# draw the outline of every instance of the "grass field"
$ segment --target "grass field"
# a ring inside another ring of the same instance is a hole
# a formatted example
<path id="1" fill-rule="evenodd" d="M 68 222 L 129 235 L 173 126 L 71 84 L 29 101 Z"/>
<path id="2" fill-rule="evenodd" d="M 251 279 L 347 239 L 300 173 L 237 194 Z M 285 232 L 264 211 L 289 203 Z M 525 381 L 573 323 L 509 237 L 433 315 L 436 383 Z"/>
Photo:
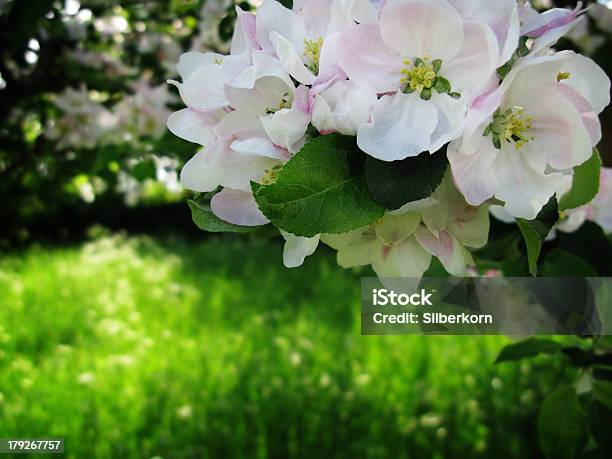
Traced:
<path id="1" fill-rule="evenodd" d="M 564 370 L 537 359 L 532 365 L 491 365 L 506 339 L 493 337 L 361 337 L 359 333 L 359 273 L 337 269 L 332 253 L 324 250 L 309 259 L 303 268 L 290 271 L 282 267 L 280 242 L 213 237 L 196 244 L 177 239 L 115 236 L 68 248 L 34 248 L 0 258 L 0 436 L 65 436 L 67 457 L 80 458 L 389 458 L 538 458 L 534 427 L 538 401 Z"/>

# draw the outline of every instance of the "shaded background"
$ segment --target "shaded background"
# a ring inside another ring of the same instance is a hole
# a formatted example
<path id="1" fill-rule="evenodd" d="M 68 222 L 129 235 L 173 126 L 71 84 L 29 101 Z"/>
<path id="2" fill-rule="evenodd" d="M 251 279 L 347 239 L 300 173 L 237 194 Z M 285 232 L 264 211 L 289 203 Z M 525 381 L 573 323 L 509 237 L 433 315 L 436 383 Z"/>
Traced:
<path id="1" fill-rule="evenodd" d="M 176 172 L 198 148 L 167 133 L 165 122 L 169 113 L 182 105 L 166 80 L 177 77 L 174 66 L 183 51 L 226 51 L 235 20 L 234 1 L 192 0 L 148 1 L 0 0 L 0 436 L 65 436 L 67 457 L 368 457 L 511 458 L 542 457 L 536 441 L 535 420 L 540 400 L 560 379 L 573 377 L 575 370 L 542 357 L 530 363 L 491 365 L 506 339 L 475 337 L 360 337 L 359 332 L 359 277 L 366 271 L 338 269 L 331 251 L 321 249 L 297 271 L 282 267 L 282 245 L 278 239 L 205 235 L 194 228 Z M 612 11 L 598 4 L 559 46 L 589 54 L 610 74 Z M 612 165 L 611 109 L 604 112 L 601 151 L 608 165 Z M 570 8 L 576 2 L 554 2 Z M 240 2 L 245 10 L 257 3 Z"/>

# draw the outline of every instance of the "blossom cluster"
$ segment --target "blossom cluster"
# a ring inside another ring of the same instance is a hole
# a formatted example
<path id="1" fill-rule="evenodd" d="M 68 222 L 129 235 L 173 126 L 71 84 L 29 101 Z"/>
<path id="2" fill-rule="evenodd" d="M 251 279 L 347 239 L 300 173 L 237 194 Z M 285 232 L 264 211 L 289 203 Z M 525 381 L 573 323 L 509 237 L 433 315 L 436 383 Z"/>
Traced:
<path id="1" fill-rule="evenodd" d="M 180 177 L 185 188 L 210 196 L 210 212 L 228 229 L 275 224 L 286 239 L 284 264 L 297 267 L 322 242 L 338 250 L 338 261 L 343 267 L 371 265 L 379 276 L 421 276 L 436 256 L 451 275 L 462 275 L 473 262 L 469 249 L 487 244 L 490 205 L 500 206 L 508 217 L 535 220 L 550 200 L 571 190 L 575 169 L 591 160 L 602 133 L 598 116 L 609 103 L 610 81 L 594 61 L 570 51 L 556 52 L 551 47 L 576 24 L 584 10 L 553 9 L 539 14 L 527 1 L 501 0 L 294 0 L 292 10 L 273 0 L 265 0 L 255 14 L 237 8 L 237 23 L 229 55 L 193 52 L 183 53 L 177 66 L 181 81 L 172 81 L 187 107 L 169 116 L 168 127 L 175 135 L 204 147 L 185 166 Z M 347 136 L 354 139 L 355 153 L 330 149 L 326 157 L 312 153 L 315 148 L 325 150 L 325 140 Z M 393 189 L 399 199 L 409 187 L 418 188 L 398 206 L 380 198 Z M 427 172 L 441 153 L 448 168 L 436 178 Z M 384 176 L 372 179 L 371 169 L 396 177 L 407 171 L 406 186 Z"/>

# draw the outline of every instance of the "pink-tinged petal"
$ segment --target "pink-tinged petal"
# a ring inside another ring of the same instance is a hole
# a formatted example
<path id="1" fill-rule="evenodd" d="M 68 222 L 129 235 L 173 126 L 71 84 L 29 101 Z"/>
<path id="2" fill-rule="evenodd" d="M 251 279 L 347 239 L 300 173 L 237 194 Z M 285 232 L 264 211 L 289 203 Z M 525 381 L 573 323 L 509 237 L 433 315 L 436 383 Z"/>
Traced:
<path id="1" fill-rule="evenodd" d="M 351 80 L 358 84 L 374 91 L 379 94 L 396 91 L 400 86 L 402 62 L 401 56 L 383 43 L 378 24 L 362 24 L 351 26 L 341 34 L 338 44 L 338 61 L 341 67 Z"/>
<path id="2" fill-rule="evenodd" d="M 231 145 L 232 150 L 247 155 L 256 155 L 286 161 L 291 157 L 287 150 L 275 145 L 267 138 L 263 136 L 259 136 L 257 137 L 251 137 L 244 140 L 235 140 Z"/>
<path id="3" fill-rule="evenodd" d="M 460 51 L 463 42 L 464 32 L 462 19 L 455 9 L 449 5 L 446 0 L 404 0 L 390 3 L 382 10 L 380 24 L 382 40 L 388 46 L 404 56 L 415 58 L 428 56 L 434 59 L 450 60 Z"/>
<path id="4" fill-rule="evenodd" d="M 304 262 L 305 258 L 313 254 L 316 250 L 319 244 L 320 236 L 316 236 L 311 238 L 299 237 L 287 232 L 281 231 L 281 233 L 286 242 L 285 243 L 283 255 L 283 261 L 286 268 L 295 268 L 301 266 Z"/>
<path id="5" fill-rule="evenodd" d="M 302 49 L 298 47 L 303 45 L 303 41 L 307 36 L 306 28 L 304 22 L 297 14 L 281 5 L 280 3 L 274 0 L 266 0 L 258 9 L 256 16 L 256 31 L 257 39 L 263 50 L 267 52 L 274 52 L 274 47 L 271 38 L 271 32 L 275 32 L 286 39 L 297 47 L 298 51 Z"/>
<path id="6" fill-rule="evenodd" d="M 447 63 L 442 66 L 442 74 L 450 81 L 453 90 L 460 93 L 478 88 L 487 82 L 496 72 L 499 56 L 499 48 L 495 37 L 490 28 L 480 22 L 464 21 L 464 38 L 463 45 L 457 54 Z"/>
<path id="7" fill-rule="evenodd" d="M 538 38 L 552 31 L 566 26 L 573 23 L 586 9 L 582 9 L 582 2 L 579 2 L 578 6 L 573 10 L 569 10 L 560 8 L 556 8 L 543 12 L 537 16 L 533 15 L 530 16 L 531 21 L 523 24 L 521 29 L 522 35 L 532 38 Z"/>
<path id="8" fill-rule="evenodd" d="M 236 7 L 237 17 L 234 34 L 231 45 L 231 55 L 238 55 L 247 54 L 254 50 L 260 50 L 261 46 L 258 41 L 256 33 L 256 16 L 251 13 L 243 11 L 240 7 Z"/>
<path id="9" fill-rule="evenodd" d="M 226 188 L 213 196 L 210 203 L 212 212 L 222 220 L 235 225 L 251 227 L 262 226 L 268 224 L 269 220 L 264 216 L 258 208 L 252 193 Z"/>
<path id="10" fill-rule="evenodd" d="M 529 220 L 534 220 L 544 206 L 556 192 L 563 180 L 561 174 L 540 175 L 533 170 L 522 153 L 517 151 L 513 146 L 509 145 L 501 150 L 497 156 L 494 166 L 496 174 L 497 184 L 495 197 L 505 202 L 505 208 L 512 216 Z"/>
<path id="11" fill-rule="evenodd" d="M 285 70 L 300 83 L 307 85 L 313 84 L 316 78 L 305 65 L 301 56 L 291 42 L 273 30 L 270 34 L 270 38 L 274 50 Z"/>
<path id="12" fill-rule="evenodd" d="M 438 122 L 438 111 L 432 103 L 423 100 L 416 94 L 407 94 L 399 93 L 393 96 L 383 96 L 374 107 L 372 111 L 372 121 L 359 127 L 357 137 L 357 141 L 361 150 L 378 159 L 385 161 L 394 161 L 416 156 L 430 148 L 430 140 Z"/>
<path id="13" fill-rule="evenodd" d="M 198 70 L 183 84 L 173 81 L 168 82 L 174 84 L 179 90 L 181 97 L 187 106 L 193 110 L 205 112 L 222 108 L 227 107 L 229 103 L 223 90 L 223 74 L 220 66 L 215 64 L 202 67 Z"/>
<path id="14" fill-rule="evenodd" d="M 569 73 L 570 77 L 561 83 L 571 87 L 587 100 L 593 111 L 597 114 L 601 113 L 610 103 L 610 79 L 604 71 L 592 60 L 584 56 L 575 54 L 571 52 L 563 52 L 559 55 L 570 57 L 564 60 L 562 72 Z"/>
<path id="15" fill-rule="evenodd" d="M 532 126 L 528 134 L 534 139 L 524 145 L 524 154 L 528 161 L 540 154 L 546 155 L 548 165 L 558 170 L 567 170 L 585 162 L 592 156 L 592 148 L 591 139 L 578 112 L 570 102 L 563 97 L 560 97 L 557 91 L 540 88 L 539 94 L 533 96 L 529 104 L 522 105 L 533 118 Z M 541 173 L 546 169 L 541 167 L 535 170 Z"/>
<path id="16" fill-rule="evenodd" d="M 167 124 L 169 130 L 177 136 L 191 142 L 206 146 L 217 138 L 214 127 L 222 118 L 217 112 L 209 113 L 201 113 L 188 109 L 184 109 L 177 112 L 172 113 L 168 119 Z"/>
<path id="17" fill-rule="evenodd" d="M 374 245 L 372 253 L 372 266 L 377 275 L 381 278 L 420 278 L 429 267 L 431 263 L 431 254 L 424 249 L 416 240 L 414 237 L 410 237 L 397 246 L 391 247 L 378 240 Z"/>
<path id="18" fill-rule="evenodd" d="M 301 85 L 295 90 L 293 103 L 292 108 L 300 111 L 307 114 L 310 114 L 312 110 L 312 99 L 310 96 L 310 90 L 307 86 Z"/>
<path id="19" fill-rule="evenodd" d="M 580 16 L 585 10 L 581 9 L 582 4 L 580 1 L 577 8 L 572 11 L 557 8 L 544 12 L 538 16 L 532 16 L 535 20 L 528 24 L 523 24 L 522 29 L 524 35 L 535 39 L 530 48 L 530 54 L 535 55 L 552 46 L 561 38 L 569 33 L 580 20 Z"/>
<path id="20" fill-rule="evenodd" d="M 450 144 L 448 150 L 448 158 L 450 163 L 454 181 L 457 187 L 461 192 L 469 204 L 476 206 L 480 205 L 494 196 L 497 185 L 494 163 L 499 151 L 494 148 L 490 137 L 483 137 L 476 132 L 473 137 L 478 137 L 478 143 L 472 142 L 476 148 L 464 148 L 461 141 L 455 141 Z"/>
<path id="21" fill-rule="evenodd" d="M 564 84 L 559 84 L 554 88 L 561 94 L 574 106 L 579 113 L 583 123 L 589 134 L 593 146 L 598 144 L 602 137 L 601 125 L 598 117 L 587 100 L 580 95 L 579 93 L 569 86 Z"/>
<path id="22" fill-rule="evenodd" d="M 209 192 L 214 190 L 219 186 L 227 187 L 248 192 L 251 188 L 250 182 L 259 180 L 264 175 L 265 171 L 277 165 L 279 161 L 260 156 L 240 154 L 232 150 L 227 142 L 217 141 L 212 143 L 204 150 L 195 155 L 184 167 L 181 173 L 181 182 L 185 188 L 199 192 Z"/>
<path id="23" fill-rule="evenodd" d="M 499 88 L 499 78 L 495 72 L 482 87 L 472 95 L 472 99 L 469 105 L 464 125 L 464 137 L 471 136 L 484 123 L 491 118 L 500 105 L 503 95 Z"/>
<path id="24" fill-rule="evenodd" d="M 612 233 L 612 169 L 608 168 L 602 168 L 600 180 L 600 189 L 598 194 L 590 206 L 590 212 L 589 219 L 599 224 L 604 230 L 608 234 Z"/>
<path id="25" fill-rule="evenodd" d="M 251 56 L 244 54 L 242 55 L 230 55 L 225 58 L 222 65 L 222 69 L 224 77 L 224 81 L 228 84 L 237 87 L 241 87 L 239 82 L 246 80 L 250 83 L 253 78 L 253 72 Z"/>
<path id="26" fill-rule="evenodd" d="M 463 249 L 460 244 L 453 235 L 445 231 L 440 232 L 437 237 L 424 227 L 420 227 L 416 234 L 416 238 L 420 245 L 432 255 L 439 259 L 448 273 L 454 276 L 462 276 L 466 274 L 467 265 Z"/>
<path id="27" fill-rule="evenodd" d="M 512 55 L 517 50 L 520 33 L 520 23 L 518 10 L 516 0 L 448 0 L 451 5 L 456 8 L 463 19 L 482 23 L 488 26 L 492 30 L 496 37 L 500 53 L 497 67 L 499 67 L 509 61 Z"/>
<path id="28" fill-rule="evenodd" d="M 226 57 L 217 53 L 208 52 L 210 53 L 202 53 L 193 51 L 182 54 L 176 67 L 179 74 L 183 82 L 185 82 L 195 73 L 203 67 L 214 65 L 221 65 Z"/>
<path id="29" fill-rule="evenodd" d="M 340 38 L 340 33 L 336 33 L 326 38 L 322 47 L 320 55 L 319 68 L 319 74 L 314 85 L 318 88 L 317 92 L 322 90 L 323 85 L 327 87 L 334 82 L 340 80 L 345 80 L 347 77 L 345 73 L 341 68 L 338 62 L 338 45 Z"/>

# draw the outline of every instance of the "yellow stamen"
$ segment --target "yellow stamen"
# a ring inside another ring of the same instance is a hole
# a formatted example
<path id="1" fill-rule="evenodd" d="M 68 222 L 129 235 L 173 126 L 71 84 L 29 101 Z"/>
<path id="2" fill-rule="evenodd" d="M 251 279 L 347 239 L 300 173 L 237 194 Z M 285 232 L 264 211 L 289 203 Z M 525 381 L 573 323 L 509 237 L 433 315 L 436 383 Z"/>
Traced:
<path id="1" fill-rule="evenodd" d="M 565 72 L 559 72 L 557 76 L 557 81 L 560 82 L 568 79 L 571 77 L 571 73 Z"/>
<path id="2" fill-rule="evenodd" d="M 321 52 L 324 42 L 323 38 L 319 38 L 315 40 L 304 39 L 304 56 L 308 61 L 310 63 L 306 66 L 317 76 L 319 72 L 320 56 Z"/>

